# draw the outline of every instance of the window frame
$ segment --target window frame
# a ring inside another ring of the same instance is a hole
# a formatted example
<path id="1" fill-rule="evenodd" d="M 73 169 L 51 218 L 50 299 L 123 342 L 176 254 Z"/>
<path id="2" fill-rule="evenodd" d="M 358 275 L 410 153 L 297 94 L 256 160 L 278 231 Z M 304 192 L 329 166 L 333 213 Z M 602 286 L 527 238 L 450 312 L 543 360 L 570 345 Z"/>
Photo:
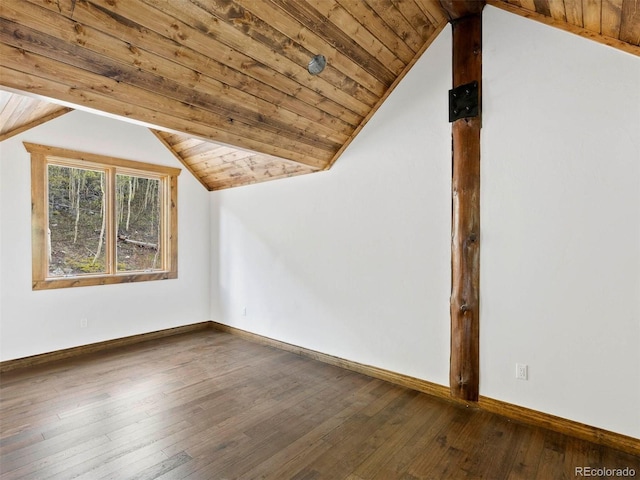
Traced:
<path id="1" fill-rule="evenodd" d="M 178 277 L 178 184 L 177 179 L 181 169 L 107 156 L 24 142 L 25 149 L 31 154 L 31 190 L 32 212 L 31 218 L 32 236 L 32 290 L 45 290 L 50 289 L 174 279 Z M 105 261 L 107 272 L 102 273 L 57 277 L 49 276 L 48 241 L 48 165 L 104 171 L 106 188 L 105 198 L 106 206 Z M 116 266 L 116 251 L 117 237 L 115 180 L 117 174 L 133 175 L 160 180 L 161 200 L 161 245 L 162 269 L 150 272 L 144 271 L 132 271 L 118 272 Z"/>

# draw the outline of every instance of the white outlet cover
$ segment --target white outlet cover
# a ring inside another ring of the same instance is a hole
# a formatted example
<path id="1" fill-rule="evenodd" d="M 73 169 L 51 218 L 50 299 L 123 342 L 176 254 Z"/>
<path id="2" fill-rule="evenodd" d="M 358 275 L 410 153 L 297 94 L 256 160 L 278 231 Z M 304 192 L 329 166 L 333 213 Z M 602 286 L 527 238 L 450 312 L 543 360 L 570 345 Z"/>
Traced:
<path id="1" fill-rule="evenodd" d="M 516 378 L 519 379 L 524 380 L 528 380 L 528 365 L 524 364 L 516 364 Z"/>

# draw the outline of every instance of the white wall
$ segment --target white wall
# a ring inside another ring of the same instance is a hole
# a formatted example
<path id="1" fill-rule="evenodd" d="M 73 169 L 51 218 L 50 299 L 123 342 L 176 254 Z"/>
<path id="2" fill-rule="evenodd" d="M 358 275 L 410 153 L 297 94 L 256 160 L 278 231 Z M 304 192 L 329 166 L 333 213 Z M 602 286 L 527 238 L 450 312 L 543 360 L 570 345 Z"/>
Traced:
<path id="1" fill-rule="evenodd" d="M 214 235 L 220 247 L 213 268 L 213 285 L 219 285 L 219 296 L 211 318 L 227 324 L 340 357 L 443 383 L 448 380 L 448 304 L 450 277 L 450 132 L 447 120 L 447 92 L 450 81 L 450 35 L 443 32 L 330 171 L 218 192 L 211 195 Z"/>
<path id="2" fill-rule="evenodd" d="M 24 141 L 170 166 L 182 167 L 173 155 L 144 127 L 78 111 L 75 111 L 0 143 L 0 217 L 3 221 L 0 236 L 0 360 L 7 360 L 90 343 L 209 320 L 210 241 L 208 193 L 184 168 L 178 180 L 179 264 L 179 279 L 171 280 L 38 291 L 31 291 L 30 157 L 22 145 Z M 80 328 L 80 321 L 83 317 L 88 319 L 88 328 Z"/>
<path id="3" fill-rule="evenodd" d="M 640 178 L 639 67 L 638 58 L 487 6 L 484 30 L 484 125 L 482 139 L 481 394 L 640 438 Z M 215 193 L 212 197 L 212 235 L 219 248 L 212 258 L 212 319 L 262 335 L 443 384 L 448 384 L 450 259 L 450 127 L 447 121 L 446 91 L 450 88 L 450 29 L 445 30 L 329 172 Z M 515 380 L 515 362 L 529 364 L 529 381 Z"/>
<path id="4" fill-rule="evenodd" d="M 640 58 L 490 7 L 486 8 L 484 28 L 484 122 L 482 140 L 481 363 L 481 394 L 640 438 L 640 212 Z M 514 380 L 515 362 L 529 364 L 528 382 Z"/>

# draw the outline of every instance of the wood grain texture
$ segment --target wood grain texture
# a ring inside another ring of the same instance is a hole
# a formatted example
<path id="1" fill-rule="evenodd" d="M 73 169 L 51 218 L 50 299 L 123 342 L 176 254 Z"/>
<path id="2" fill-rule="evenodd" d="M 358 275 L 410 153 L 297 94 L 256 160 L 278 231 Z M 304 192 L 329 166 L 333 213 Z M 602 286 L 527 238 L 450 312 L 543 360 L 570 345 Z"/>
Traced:
<path id="1" fill-rule="evenodd" d="M 318 169 L 292 161 L 272 156 L 237 149 L 195 139 L 191 139 L 187 136 L 179 134 L 173 134 L 152 130 L 157 137 L 204 186 L 210 191 L 273 180 L 311 173 L 318 171 Z M 189 148 L 181 148 L 188 143 Z"/>
<path id="2" fill-rule="evenodd" d="M 635 55 L 640 57 L 640 8 L 638 0 L 521 0 L 517 3 L 506 0 L 487 0 L 488 4 L 533 20 L 579 35 L 583 37 Z"/>
<path id="3" fill-rule="evenodd" d="M 640 44 L 640 0 L 623 0 L 621 13 L 620 34 L 620 40 L 636 45 Z"/>
<path id="4" fill-rule="evenodd" d="M 267 347 L 272 347 L 381 380 L 435 397 L 469 409 L 482 409 L 531 426 L 551 430 L 640 457 L 640 440 L 580 423 L 483 396 L 476 403 L 470 404 L 451 397 L 449 388 L 431 382 L 314 351 L 215 322 L 209 321 L 97 343 L 93 344 L 4 362 L 0 362 L 0 373 L 21 369 L 36 367 L 46 368 L 47 365 L 62 361 L 75 362 L 88 355 L 99 353 L 106 355 L 123 347 L 135 348 L 139 344 L 151 341 L 157 341 L 177 335 L 196 333 L 207 335 L 206 330 L 211 329 L 233 335 Z M 537 458 L 542 448 L 529 447 L 518 440 L 511 455 L 516 463 L 518 459 Z M 412 445 L 403 447 L 402 452 L 397 452 L 395 442 L 388 442 L 381 452 L 395 452 L 401 465 L 408 452 L 420 451 L 420 441 Z M 535 478 L 531 474 L 531 462 L 525 462 L 529 467 L 519 463 L 509 478 Z M 379 470 L 380 465 L 357 471 L 365 478 L 391 479 L 388 469 L 382 468 L 378 475 L 364 475 L 366 471 Z M 419 428 L 415 435 L 406 432 L 401 438 L 416 438 L 433 429 L 433 425 L 425 424 Z M 11 441 L 28 445 L 35 437 L 24 435 Z M 272 464 L 277 464 L 279 459 L 288 455 L 293 446 L 272 459 Z M 192 397 L 191 392 L 185 391 L 179 396 L 185 401 Z M 209 387 L 202 385 L 198 390 L 204 392 Z M 47 413 L 36 414 L 42 418 L 48 418 Z M 110 438 L 119 438 L 119 435 L 112 434 Z M 543 437 L 538 433 L 535 438 Z"/>
<path id="5" fill-rule="evenodd" d="M 600 34 L 601 33 L 601 4 L 602 0 L 582 0 L 583 10 L 583 16 L 582 14 L 583 21 L 583 25 L 586 30 Z"/>
<path id="6" fill-rule="evenodd" d="M 71 108 L 53 104 L 42 100 L 23 96 L 0 90 L 0 142 L 42 124 L 54 119 L 71 111 Z"/>
<path id="7" fill-rule="evenodd" d="M 35 151 L 31 153 L 31 221 L 32 271 L 32 279 L 40 279 L 45 278 L 46 274 L 47 264 L 45 254 L 48 250 L 47 239 L 47 232 L 44 227 L 47 223 L 46 215 L 47 195 L 47 188 L 45 183 L 46 175 L 46 162 L 45 153 Z"/>
<path id="8" fill-rule="evenodd" d="M 485 0 L 440 0 L 440 4 L 447 15 L 450 22 L 456 20 L 469 16 L 480 15 L 485 5 Z"/>
<path id="9" fill-rule="evenodd" d="M 107 0 L 44 2 L 33 0 L 7 0 L 0 5 L 0 30 L 3 46 L 2 85 L 140 121 L 163 131 L 177 132 L 302 164 L 301 169 L 290 163 L 274 176 L 273 160 L 261 179 L 278 178 L 327 167 L 407 67 L 434 37 L 441 19 L 433 0 L 377 0 L 357 5 L 314 0 L 200 1 L 168 2 L 161 0 L 130 2 Z M 223 184 L 244 184 L 254 182 L 257 175 L 246 167 L 242 173 L 232 170 L 217 176 Z M 320 75 L 312 76 L 305 70 L 310 58 L 320 52 L 328 58 L 328 66 Z"/>
<path id="10" fill-rule="evenodd" d="M 226 478 L 303 479 L 396 479 L 525 478 L 529 479 L 572 478 L 575 467 L 601 465 L 637 468 L 639 457 L 537 427 L 531 427 L 479 409 L 469 408 L 370 377 L 213 330 L 202 330 L 2 374 L 0 409 L 3 421 L 0 448 L 0 474 L 3 479 L 161 479 L 165 480 Z"/>
<path id="11" fill-rule="evenodd" d="M 473 82 L 478 82 L 479 113 L 476 117 L 457 119 L 452 125 L 452 224 L 451 257 L 452 280 L 450 306 L 451 324 L 450 379 L 451 392 L 454 397 L 469 401 L 477 401 L 479 393 L 479 320 L 480 242 L 480 132 L 482 121 L 482 14 L 461 17 L 452 22 L 453 36 L 453 88 Z"/>
<path id="12" fill-rule="evenodd" d="M 478 402 L 467 402 L 452 396 L 449 388 L 435 383 L 372 366 L 329 355 L 256 334 L 240 329 L 216 322 L 210 322 L 212 328 L 227 333 L 267 346 L 273 347 L 336 366 L 360 373 L 420 392 L 461 405 L 467 408 L 483 409 L 532 426 L 544 428 L 630 453 L 634 455 L 640 455 L 640 440 L 627 436 L 509 403 L 484 396 L 479 396 Z"/>

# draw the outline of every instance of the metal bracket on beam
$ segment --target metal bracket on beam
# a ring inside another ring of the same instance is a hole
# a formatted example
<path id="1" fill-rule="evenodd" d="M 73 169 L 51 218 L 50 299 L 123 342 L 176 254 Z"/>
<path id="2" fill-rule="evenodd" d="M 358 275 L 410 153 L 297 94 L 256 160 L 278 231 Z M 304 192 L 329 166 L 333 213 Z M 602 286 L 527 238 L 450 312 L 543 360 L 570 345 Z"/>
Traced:
<path id="1" fill-rule="evenodd" d="M 478 86 L 478 82 L 475 81 L 464 85 L 461 85 L 449 91 L 449 122 L 453 122 L 459 119 L 464 118 L 475 117 L 479 115 Z"/>

